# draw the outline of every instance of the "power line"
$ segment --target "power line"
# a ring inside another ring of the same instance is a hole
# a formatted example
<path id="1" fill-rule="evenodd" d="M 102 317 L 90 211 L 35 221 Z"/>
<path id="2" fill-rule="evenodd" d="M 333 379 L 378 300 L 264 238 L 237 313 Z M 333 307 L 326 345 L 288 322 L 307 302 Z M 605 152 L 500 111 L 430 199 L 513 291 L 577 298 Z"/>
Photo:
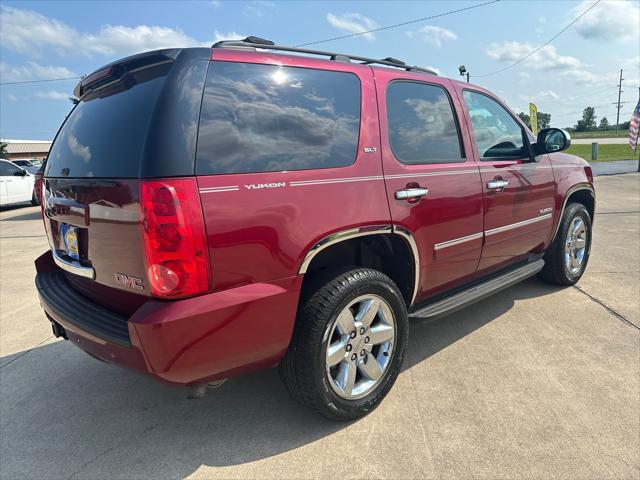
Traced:
<path id="1" fill-rule="evenodd" d="M 49 82 L 63 81 L 70 80 L 77 80 L 83 77 L 79 76 L 75 76 L 77 77 L 57 78 L 51 79 L 29 80 L 25 81 L 5 82 L 1 82 L 0 85 L 1 86 L 7 85 L 26 84 L 36 83 Z"/>
<path id="2" fill-rule="evenodd" d="M 470 6 L 433 15 L 399 23 L 391 25 L 384 26 L 369 30 L 326 39 L 297 45 L 294 47 L 303 47 L 353 37 L 399 27 L 445 16 L 470 10 L 499 2 L 500 0 L 491 0 L 486 2 Z M 1 82 L 0 86 L 9 85 L 25 84 L 73 80 L 79 79 L 82 77 L 79 76 L 75 77 L 47 79 L 10 82 Z"/>
<path id="3" fill-rule="evenodd" d="M 599 88 L 599 89 L 584 93 L 579 95 L 569 97 L 572 99 L 571 101 L 581 98 L 598 95 L 607 92 L 607 93 L 612 92 L 613 87 L 615 86 L 608 86 L 610 87 L 603 88 Z M 617 84 L 615 87 L 617 88 Z"/>
<path id="4" fill-rule="evenodd" d="M 584 110 L 583 108 L 581 111 L 576 111 L 568 113 L 565 113 L 557 115 L 552 114 L 552 118 L 561 118 L 575 115 L 580 116 Z M 589 106 L 595 108 L 593 109 L 601 108 L 605 108 L 609 106 L 609 104 L 602 104 L 600 105 L 587 105 Z"/>
<path id="5" fill-rule="evenodd" d="M 370 33 L 378 32 L 407 25 L 412 24 L 445 16 L 481 7 L 499 2 L 500 0 L 493 0 L 470 6 L 425 17 L 390 25 L 380 27 L 373 29 L 355 33 L 339 36 L 317 41 L 296 45 L 295 46 L 296 48 L 319 44 L 358 36 Z"/>
<path id="6" fill-rule="evenodd" d="M 559 32 L 546 42 L 536 48 L 528 54 L 521 58 L 515 62 L 496 71 L 490 73 L 478 75 L 473 75 L 473 77 L 485 77 L 492 76 L 496 74 L 500 73 L 519 64 L 552 42 L 573 25 L 578 21 L 592 9 L 598 4 L 599 4 L 601 0 L 596 0 L 591 6 L 576 18 Z"/>

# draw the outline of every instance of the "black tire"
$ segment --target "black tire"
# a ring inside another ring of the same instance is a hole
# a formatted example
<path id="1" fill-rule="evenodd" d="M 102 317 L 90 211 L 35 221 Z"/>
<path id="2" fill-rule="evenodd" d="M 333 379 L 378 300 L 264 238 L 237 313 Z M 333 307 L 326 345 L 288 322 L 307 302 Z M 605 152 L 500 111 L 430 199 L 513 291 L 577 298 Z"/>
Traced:
<path id="1" fill-rule="evenodd" d="M 379 405 L 393 385 L 400 371 L 408 338 L 408 322 L 406 306 L 403 297 L 398 288 L 390 278 L 376 270 L 361 268 L 349 271 L 334 278 L 316 290 L 300 308 L 289 349 L 279 367 L 281 379 L 293 397 L 298 401 L 329 419 L 341 421 L 347 421 L 366 415 Z M 326 348 L 331 339 L 326 337 L 325 332 L 335 321 L 339 313 L 358 297 L 368 294 L 381 297 L 390 308 L 395 320 L 395 336 L 389 362 L 376 386 L 367 395 L 357 399 L 349 400 L 337 395 L 329 382 L 326 367 Z"/>
<path id="2" fill-rule="evenodd" d="M 545 255 L 545 265 L 540 274 L 541 278 L 551 283 L 564 286 L 574 285 L 582 276 L 586 268 L 589 259 L 592 236 L 592 223 L 589 213 L 583 204 L 577 203 L 570 203 L 564 210 L 556 236 Z M 581 218 L 586 228 L 586 243 L 584 256 L 579 270 L 572 273 L 567 266 L 565 260 L 565 245 L 571 224 L 576 217 Z"/>

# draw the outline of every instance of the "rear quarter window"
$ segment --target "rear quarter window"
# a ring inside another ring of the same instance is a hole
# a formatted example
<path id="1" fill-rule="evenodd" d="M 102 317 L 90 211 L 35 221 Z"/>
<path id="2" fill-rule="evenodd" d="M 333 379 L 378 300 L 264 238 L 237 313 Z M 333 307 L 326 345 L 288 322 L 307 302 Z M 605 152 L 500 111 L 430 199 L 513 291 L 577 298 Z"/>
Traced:
<path id="1" fill-rule="evenodd" d="M 351 165 L 356 159 L 360 122 L 361 89 L 358 77 L 350 73 L 270 65 L 215 61 L 210 63 L 205 89 L 199 128 L 196 162 L 196 172 L 200 175 L 331 168 Z"/>
<path id="2" fill-rule="evenodd" d="M 149 79 L 145 78 L 123 91 L 119 88 L 101 95 L 89 95 L 73 109 L 56 138 L 48 157 L 47 177 L 99 177 L 134 178 L 138 176 L 139 170 L 152 113 L 166 77 L 159 75 Z"/>

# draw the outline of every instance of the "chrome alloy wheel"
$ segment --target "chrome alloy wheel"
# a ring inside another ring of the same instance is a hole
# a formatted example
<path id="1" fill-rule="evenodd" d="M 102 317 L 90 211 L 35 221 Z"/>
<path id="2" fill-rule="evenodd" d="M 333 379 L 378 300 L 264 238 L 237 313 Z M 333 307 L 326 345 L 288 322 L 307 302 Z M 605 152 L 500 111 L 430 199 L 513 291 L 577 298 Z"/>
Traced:
<path id="1" fill-rule="evenodd" d="M 390 307 L 384 299 L 376 295 L 368 294 L 359 297 L 350 302 L 327 328 L 325 332 L 324 340 L 329 339 L 326 350 L 326 374 L 332 388 L 338 396 L 350 400 L 364 397 L 374 389 L 382 379 L 391 362 L 396 332 L 396 320 Z"/>
<path id="2" fill-rule="evenodd" d="M 584 261 L 587 244 L 587 228 L 582 218 L 578 217 L 575 217 L 570 224 L 565 243 L 564 253 L 565 255 L 565 265 L 569 273 L 573 275 L 579 273 Z"/>

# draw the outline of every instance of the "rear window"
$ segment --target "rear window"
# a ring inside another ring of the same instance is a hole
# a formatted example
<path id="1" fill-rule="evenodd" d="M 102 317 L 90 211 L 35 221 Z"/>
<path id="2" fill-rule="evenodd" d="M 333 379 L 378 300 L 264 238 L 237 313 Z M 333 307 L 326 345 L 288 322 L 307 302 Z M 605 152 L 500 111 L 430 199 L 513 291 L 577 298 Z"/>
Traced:
<path id="1" fill-rule="evenodd" d="M 47 176 L 54 177 L 137 177 L 141 162 L 147 133 L 153 110 L 166 77 L 162 72 L 150 72 L 146 72 L 137 79 L 129 77 L 126 83 L 120 82 L 110 90 L 101 90 L 99 94 L 89 94 L 75 107 L 64 124 L 52 146 L 48 159 Z"/>
<path id="2" fill-rule="evenodd" d="M 349 73 L 281 66 L 230 62 L 210 62 L 201 113 L 196 162 L 196 171 L 199 175 L 313 169 L 349 166 L 356 160 L 360 120 L 360 82 L 356 75 Z"/>

